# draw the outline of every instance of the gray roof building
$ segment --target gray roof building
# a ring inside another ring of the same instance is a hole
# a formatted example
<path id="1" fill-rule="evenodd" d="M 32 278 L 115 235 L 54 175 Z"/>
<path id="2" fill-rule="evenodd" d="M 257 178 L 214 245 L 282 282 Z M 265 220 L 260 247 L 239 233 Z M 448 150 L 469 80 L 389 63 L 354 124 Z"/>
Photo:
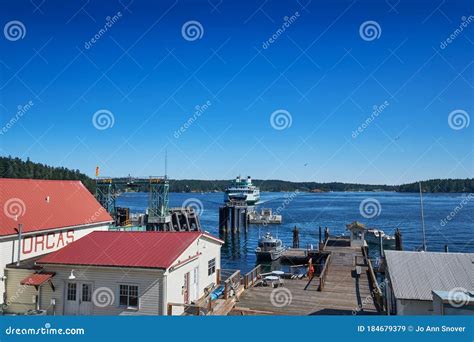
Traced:
<path id="1" fill-rule="evenodd" d="M 433 300 L 432 291 L 450 291 L 456 288 L 462 288 L 468 291 L 474 291 L 474 253 L 456 253 L 422 252 L 392 251 L 387 250 L 385 253 L 388 273 L 389 273 L 391 284 L 396 299 L 425 300 L 429 301 Z"/>

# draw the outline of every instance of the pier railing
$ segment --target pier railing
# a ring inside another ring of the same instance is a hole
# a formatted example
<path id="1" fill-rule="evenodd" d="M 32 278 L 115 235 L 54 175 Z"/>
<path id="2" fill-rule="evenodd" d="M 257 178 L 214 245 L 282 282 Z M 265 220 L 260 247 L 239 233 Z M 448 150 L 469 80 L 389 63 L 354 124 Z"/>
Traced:
<path id="1" fill-rule="evenodd" d="M 258 265 L 244 276 L 244 288 L 246 289 L 250 287 L 253 287 L 258 279 L 261 273 L 261 266 L 260 264 Z"/>
<path id="2" fill-rule="evenodd" d="M 204 300 L 205 305 L 191 304 L 176 303 L 170 302 L 167 305 L 167 315 L 172 317 L 173 313 L 173 307 L 182 307 L 183 311 L 181 315 L 195 315 L 193 316 L 207 315 L 211 314 L 213 310 L 212 303 L 210 296 Z"/>
<path id="3" fill-rule="evenodd" d="M 373 268 L 372 263 L 368 255 L 367 251 L 363 246 L 362 248 L 362 253 L 364 257 L 366 265 L 368 266 L 368 269 L 369 283 L 372 290 L 373 300 L 374 298 L 374 303 L 380 311 L 384 311 L 384 305 L 383 294 L 381 289 L 379 285 Z"/>
<path id="4" fill-rule="evenodd" d="M 237 295 L 237 290 L 240 285 L 241 281 L 241 275 L 240 270 L 237 270 L 229 276 L 224 282 L 224 299 L 226 300 L 230 297 L 231 293 L 231 290 L 233 290 L 235 295 L 236 293 Z"/>
<path id="5" fill-rule="evenodd" d="M 321 248 L 320 246 L 320 250 L 322 251 L 325 251 L 327 246 L 330 239 L 329 236 L 328 237 L 324 239 L 322 246 Z"/>
<path id="6" fill-rule="evenodd" d="M 327 275 L 329 271 L 329 267 L 331 260 L 331 255 L 330 253 L 326 259 L 323 270 L 322 271 L 318 278 L 319 278 L 319 284 L 318 291 L 323 291 Z"/>

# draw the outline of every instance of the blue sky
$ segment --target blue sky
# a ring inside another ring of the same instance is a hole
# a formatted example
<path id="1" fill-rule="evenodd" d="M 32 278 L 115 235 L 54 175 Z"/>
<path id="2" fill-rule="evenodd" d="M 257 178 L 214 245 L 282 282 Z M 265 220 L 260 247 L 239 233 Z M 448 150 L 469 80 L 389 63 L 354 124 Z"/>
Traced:
<path id="1" fill-rule="evenodd" d="M 2 1 L 0 15 L 3 34 L 0 38 L 0 126 L 0 153 L 53 165 L 76 168 L 92 176 L 96 165 L 100 166 L 102 175 L 120 176 L 129 174 L 140 176 L 163 174 L 165 149 L 168 153 L 169 175 L 173 178 L 227 179 L 240 174 L 262 179 L 281 179 L 297 181 L 337 181 L 378 184 L 398 184 L 422 179 L 472 177 L 474 168 L 474 123 L 467 124 L 474 112 L 474 17 L 473 3 L 468 1 L 270 1 L 266 2 L 222 1 L 94 1 Z M 93 122 L 94 112 L 107 109 L 113 118 L 113 126 L 98 130 Z M 183 35 L 182 27 L 190 21 L 198 22 L 199 37 Z M 271 123 L 274 111 L 292 120 L 289 127 Z M 21 22 L 20 37 L 4 30 L 13 21 Z M 25 106 L 30 100 L 33 104 L 20 118 L 16 113 L 19 105 Z M 108 16 L 115 16 L 114 23 L 104 31 Z M 210 104 L 197 115 L 195 107 Z M 450 125 L 448 118 L 452 111 L 456 121 Z M 359 30 L 368 21 L 369 33 Z M 374 106 L 384 107 L 374 115 Z M 371 24 L 377 35 L 370 36 Z M 451 42 L 443 44 L 452 35 Z"/>

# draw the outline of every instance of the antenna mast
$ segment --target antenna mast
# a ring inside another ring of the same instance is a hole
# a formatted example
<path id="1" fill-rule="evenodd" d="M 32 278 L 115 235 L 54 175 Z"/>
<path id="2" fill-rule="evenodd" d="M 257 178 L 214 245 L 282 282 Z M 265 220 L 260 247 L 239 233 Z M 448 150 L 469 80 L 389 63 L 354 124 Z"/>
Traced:
<path id="1" fill-rule="evenodd" d="M 165 154 L 165 179 L 167 179 L 167 162 L 168 164 L 167 155 L 167 149 L 166 147 Z"/>
<path id="2" fill-rule="evenodd" d="M 422 228 L 423 240 L 423 244 L 422 248 L 425 253 L 427 249 L 426 242 L 425 226 L 424 217 L 423 200 L 422 193 L 421 182 L 419 182 L 420 201 L 421 207 L 421 212 Z"/>

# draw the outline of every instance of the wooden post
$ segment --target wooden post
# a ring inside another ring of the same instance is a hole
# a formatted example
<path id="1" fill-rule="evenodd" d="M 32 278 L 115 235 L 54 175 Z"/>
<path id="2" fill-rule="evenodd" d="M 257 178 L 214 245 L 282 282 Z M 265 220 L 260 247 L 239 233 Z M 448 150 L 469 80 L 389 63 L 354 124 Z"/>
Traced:
<path id="1" fill-rule="evenodd" d="M 236 225 L 236 211 L 235 206 L 231 206 L 230 208 L 231 214 L 231 227 L 232 233 L 235 233 Z"/>
<path id="2" fill-rule="evenodd" d="M 293 248 L 299 248 L 299 231 L 297 227 L 295 226 L 293 230 Z"/>
<path id="3" fill-rule="evenodd" d="M 402 238 L 402 234 L 398 228 L 397 227 L 395 234 L 395 240 L 396 250 L 400 250 L 399 251 L 403 250 Z"/>
<path id="4" fill-rule="evenodd" d="M 167 314 L 168 316 L 172 316 L 172 305 L 168 303 L 167 306 Z"/>
<path id="5" fill-rule="evenodd" d="M 237 232 L 240 232 L 241 216 L 242 216 L 241 213 L 241 208 L 237 208 L 237 224 L 236 222 L 237 228 Z"/>
<path id="6" fill-rule="evenodd" d="M 219 231 L 223 231 L 224 229 L 225 224 L 224 223 L 224 209 L 223 207 L 219 207 Z"/>
<path id="7" fill-rule="evenodd" d="M 244 212 L 245 216 L 244 223 L 245 228 L 245 232 L 249 231 L 248 230 L 248 209 L 246 208 Z"/>
<path id="8" fill-rule="evenodd" d="M 221 270 L 219 269 L 217 269 L 216 274 L 216 280 L 217 284 L 215 285 L 219 285 L 221 281 Z"/>
<path id="9" fill-rule="evenodd" d="M 379 249 L 380 257 L 382 258 L 384 257 L 383 240 L 382 234 L 380 232 L 379 234 L 379 243 L 380 251 Z"/>

